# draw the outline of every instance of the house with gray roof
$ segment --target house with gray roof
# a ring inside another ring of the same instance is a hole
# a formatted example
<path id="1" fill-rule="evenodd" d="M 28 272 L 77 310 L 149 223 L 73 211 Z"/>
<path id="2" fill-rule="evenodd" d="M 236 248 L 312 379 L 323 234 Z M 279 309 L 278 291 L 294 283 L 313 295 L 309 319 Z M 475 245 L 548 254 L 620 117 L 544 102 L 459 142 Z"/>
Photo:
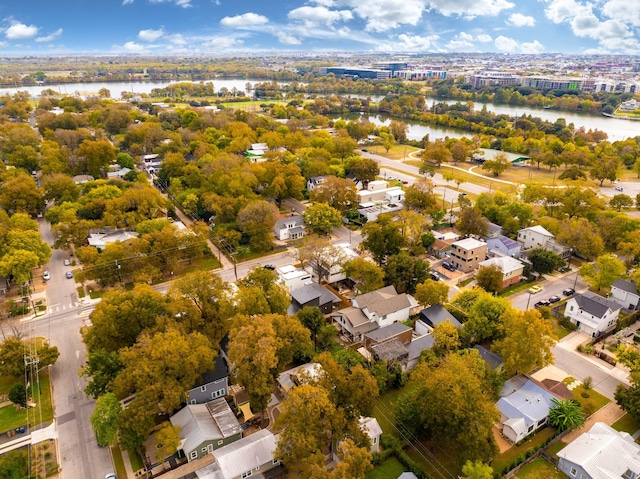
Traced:
<path id="1" fill-rule="evenodd" d="M 190 461 L 200 458 L 224 446 L 242 438 L 242 429 L 236 417 L 224 398 L 219 398 L 204 404 L 188 405 L 171 417 L 169 422 L 180 428 L 179 436 L 180 440 L 179 454 L 184 455 Z"/>
<path id="2" fill-rule="evenodd" d="M 276 238 L 282 241 L 299 239 L 304 236 L 305 224 L 304 219 L 299 215 L 293 215 L 288 217 L 282 218 L 276 221 L 273 231 Z"/>
<path id="3" fill-rule="evenodd" d="M 227 364 L 222 355 L 218 355 L 215 359 L 214 364 L 212 368 L 204 372 L 195 385 L 187 393 L 187 403 L 192 404 L 202 404 L 217 398 L 223 397 L 228 394 L 229 376 L 229 372 Z"/>
<path id="4" fill-rule="evenodd" d="M 473 349 L 477 350 L 483 360 L 488 368 L 493 371 L 499 369 L 503 364 L 503 358 L 497 353 L 491 351 L 484 346 L 477 344 L 473 346 Z"/>
<path id="5" fill-rule="evenodd" d="M 138 234 L 121 228 L 113 229 L 108 227 L 101 229 L 91 229 L 88 239 L 88 244 L 95 247 L 100 251 L 104 249 L 107 244 L 111 243 L 120 242 L 124 243 L 130 239 L 134 239 L 138 237 Z"/>
<path id="6" fill-rule="evenodd" d="M 544 426 L 547 422 L 550 408 L 554 406 L 552 400 L 556 397 L 540 385 L 529 378 L 520 388 L 508 395 L 500 398 L 496 404 L 501 414 L 502 434 L 515 444 L 521 441 L 534 432 Z"/>
<path id="7" fill-rule="evenodd" d="M 509 256 L 515 258 L 519 257 L 521 249 L 521 245 L 519 242 L 502 235 L 496 237 L 486 238 L 488 252 L 502 256 Z"/>
<path id="8" fill-rule="evenodd" d="M 559 459 L 558 468 L 571 479 L 637 479 L 640 475 L 640 447 L 628 433 L 618 431 L 602 422 L 596 422 L 589 431 L 584 433 L 557 453 Z"/>
<path id="9" fill-rule="evenodd" d="M 573 296 L 566 302 L 564 315 L 583 332 L 589 334 L 592 338 L 596 338 L 603 334 L 615 328 L 620 310 L 621 306 L 617 303 L 594 293 L 588 291 Z"/>
<path id="10" fill-rule="evenodd" d="M 419 320 L 431 330 L 436 326 L 445 322 L 449 322 L 458 329 L 462 328 L 462 324 L 448 311 L 441 305 L 437 304 L 424 309 L 419 312 Z"/>
<path id="11" fill-rule="evenodd" d="M 318 283 L 312 282 L 299 288 L 295 289 L 290 292 L 292 300 L 292 306 L 294 310 L 292 314 L 306 306 L 315 306 L 319 308 L 323 314 L 330 314 L 333 310 L 335 305 L 341 302 L 341 299 L 336 295 Z"/>
<path id="12" fill-rule="evenodd" d="M 611 297 L 609 299 L 619 304 L 622 308 L 633 311 L 637 309 L 640 302 L 640 293 L 633 282 L 621 279 L 617 279 L 613 284 L 611 288 Z"/>
<path id="13" fill-rule="evenodd" d="M 406 321 L 409 317 L 411 310 L 418 305 L 415 299 L 406 293 L 398 294 L 394 286 L 390 285 L 386 287 L 352 298 L 352 306 L 335 312 L 331 316 L 331 320 L 340 327 L 343 332 L 347 334 L 355 341 L 361 340 L 363 335 L 382 327 L 398 322 Z"/>
<path id="14" fill-rule="evenodd" d="M 408 352 L 409 352 L 404 370 L 408 371 L 414 368 L 418 363 L 423 351 L 432 349 L 435 343 L 435 340 L 431 334 L 425 334 L 412 340 L 407 346 Z"/>
<path id="15" fill-rule="evenodd" d="M 303 379 L 313 380 L 319 378 L 322 373 L 323 375 L 323 367 L 318 363 L 312 362 L 314 363 L 306 363 L 282 372 L 278 377 L 276 384 L 278 389 L 282 396 L 286 398 L 290 390 L 299 385 Z"/>
<path id="16" fill-rule="evenodd" d="M 267 429 L 263 429 L 215 451 L 215 462 L 195 472 L 198 479 L 243 479 L 251 477 L 263 477 L 266 472 L 280 466 L 280 461 L 274 458 L 277 442 L 277 436 Z"/>

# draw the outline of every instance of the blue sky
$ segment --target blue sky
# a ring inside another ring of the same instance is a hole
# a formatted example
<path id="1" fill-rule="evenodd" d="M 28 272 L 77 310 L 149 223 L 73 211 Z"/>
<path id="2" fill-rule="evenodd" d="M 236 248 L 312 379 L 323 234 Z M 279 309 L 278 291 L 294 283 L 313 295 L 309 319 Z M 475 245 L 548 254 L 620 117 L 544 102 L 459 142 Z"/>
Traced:
<path id="1" fill-rule="evenodd" d="M 560 53 L 607 53 L 640 54 L 640 0 L 243 0 L 5 0 L 0 3 L 0 54 L 101 54 L 118 53 L 159 54 L 221 54 L 237 52 L 318 51 L 445 52 Z"/>

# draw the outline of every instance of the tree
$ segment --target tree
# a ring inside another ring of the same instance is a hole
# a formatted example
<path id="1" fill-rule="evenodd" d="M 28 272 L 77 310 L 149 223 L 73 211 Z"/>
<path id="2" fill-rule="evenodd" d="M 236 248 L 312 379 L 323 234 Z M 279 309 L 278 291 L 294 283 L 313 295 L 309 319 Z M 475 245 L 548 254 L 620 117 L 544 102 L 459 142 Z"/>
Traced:
<path id="1" fill-rule="evenodd" d="M 318 277 L 319 282 L 325 281 L 333 274 L 341 269 L 339 267 L 345 263 L 348 257 L 343 248 L 333 245 L 328 238 L 315 238 L 314 240 L 306 241 L 304 245 L 304 251 L 302 255 L 305 261 L 309 263 Z"/>
<path id="2" fill-rule="evenodd" d="M 551 350 L 558 338 L 554 335 L 550 322 L 541 317 L 539 310 L 531 309 L 520 311 L 509 307 L 501 317 L 500 331 L 502 338 L 494 342 L 493 348 L 503 357 L 504 363 L 503 370 L 510 375 L 516 374 L 517 372 L 526 374 L 535 368 L 540 368 L 552 363 L 553 357 Z"/>
<path id="3" fill-rule="evenodd" d="M 589 173 L 591 178 L 599 181 L 601 187 L 605 179 L 612 182 L 619 178 L 619 172 L 622 166 L 622 163 L 620 159 L 614 156 L 603 156 L 595 161 Z"/>
<path id="4" fill-rule="evenodd" d="M 476 273 L 476 280 L 479 286 L 489 293 L 495 293 L 503 289 L 503 274 L 501 268 L 494 264 L 495 265 L 481 266 Z"/>
<path id="5" fill-rule="evenodd" d="M 155 457 L 156 461 L 162 463 L 167 457 L 172 455 L 177 451 L 181 444 L 181 441 L 179 435 L 180 431 L 180 427 L 172 425 L 168 420 L 155 434 Z"/>
<path id="6" fill-rule="evenodd" d="M 99 178 L 106 175 L 106 169 L 111 164 L 116 162 L 116 153 L 114 148 L 108 140 L 92 140 L 86 139 L 78 146 L 76 161 L 72 166 L 72 171 L 76 174 L 81 174 L 90 175 L 95 178 Z"/>
<path id="7" fill-rule="evenodd" d="M 249 236 L 251 246 L 259 251 L 265 251 L 272 248 L 272 231 L 277 219 L 279 215 L 278 209 L 272 204 L 264 200 L 257 200 L 250 203 L 238 212 L 237 222 L 242 232 Z"/>
<path id="8" fill-rule="evenodd" d="M 381 138 L 381 143 L 387 153 L 388 153 L 391 148 L 396 144 L 396 140 L 390 132 L 382 131 L 379 134 L 380 140 Z"/>
<path id="9" fill-rule="evenodd" d="M 571 218 L 563 221 L 560 226 L 557 236 L 558 241 L 562 242 L 573 248 L 573 252 L 588 259 L 593 259 L 601 255 L 604 251 L 604 243 L 601 236 L 591 222 L 586 218 Z"/>
<path id="10" fill-rule="evenodd" d="M 42 192 L 37 186 L 34 179 L 29 175 L 20 170 L 9 170 L 2 175 L 2 181 L 0 184 L 0 205 L 6 212 L 23 212 L 33 216 L 44 210 L 45 204 L 44 198 Z"/>
<path id="11" fill-rule="evenodd" d="M 405 293 L 414 294 L 417 285 L 425 281 L 429 275 L 430 267 L 429 263 L 423 259 L 414 257 L 405 253 L 401 253 L 388 257 L 384 267 L 386 285 L 393 285 L 399 294 Z"/>
<path id="12" fill-rule="evenodd" d="M 448 321 L 437 324 L 433 329 L 432 333 L 434 340 L 433 352 L 439 357 L 444 356 L 449 353 L 459 349 L 461 345 L 459 338 L 458 330 L 451 322 L 447 320 Z"/>
<path id="13" fill-rule="evenodd" d="M 29 371 L 26 367 L 24 357 L 24 353 L 35 346 L 29 342 L 35 342 L 37 345 L 39 362 L 38 367 L 43 368 L 56 363 L 59 354 L 58 348 L 42 342 L 42 338 L 29 338 L 22 340 L 15 336 L 9 336 L 4 341 L 0 347 L 0 374 L 17 377 L 24 377 L 25 373 Z"/>
<path id="14" fill-rule="evenodd" d="M 358 203 L 357 187 L 353 181 L 345 178 L 338 178 L 334 176 L 329 176 L 319 185 L 312 190 L 310 194 L 311 201 L 318 203 L 325 203 L 341 212 L 350 208 Z"/>
<path id="15" fill-rule="evenodd" d="M 564 265 L 565 261 L 552 251 L 541 247 L 535 247 L 528 251 L 527 258 L 532 262 L 532 269 L 542 274 L 549 274 L 555 269 Z"/>
<path id="16" fill-rule="evenodd" d="M 493 479 L 494 476 L 494 472 L 491 466 L 480 461 L 468 461 L 462 466 L 462 472 L 465 479 Z"/>
<path id="17" fill-rule="evenodd" d="M 466 161 L 471 154 L 471 149 L 464 140 L 458 140 L 452 145 L 450 149 L 452 157 L 454 163 L 462 162 Z"/>
<path id="18" fill-rule="evenodd" d="M 405 205 L 406 207 L 422 213 L 429 213 L 438 208 L 437 199 L 433 191 L 433 183 L 429 180 L 418 180 L 405 189 Z"/>
<path id="19" fill-rule="evenodd" d="M 396 410 L 397 421 L 401 427 L 420 437 L 425 437 L 445 446 L 450 446 L 460 454 L 462 460 L 487 460 L 493 456 L 496 450 L 492 430 L 493 424 L 499 420 L 500 415 L 492 399 L 491 387 L 487 379 L 488 372 L 477 350 L 449 353 L 435 363 L 419 363 L 412 373 L 411 380 L 405 393 L 399 399 Z"/>
<path id="20" fill-rule="evenodd" d="M 449 287 L 446 283 L 430 279 L 426 279 L 425 281 L 417 285 L 414 296 L 420 305 L 427 306 L 446 303 L 448 299 Z"/>
<path id="21" fill-rule="evenodd" d="M 456 227 L 463 236 L 473 235 L 486 236 L 489 226 L 489 222 L 483 215 L 479 208 L 477 207 L 471 207 L 463 208 L 459 214 L 459 218 L 456 223 Z"/>
<path id="22" fill-rule="evenodd" d="M 615 194 L 609 202 L 609 206 L 619 211 L 624 208 L 631 208 L 634 203 L 633 199 L 629 196 L 625 194 Z"/>
<path id="23" fill-rule="evenodd" d="M 374 160 L 369 158 L 365 158 L 358 156 L 354 156 L 347 161 L 346 172 L 352 174 L 356 179 L 361 181 L 365 186 L 369 181 L 374 181 L 380 172 L 379 164 Z"/>
<path id="24" fill-rule="evenodd" d="M 367 472 L 373 469 L 371 452 L 365 447 L 360 447 L 350 438 L 343 441 L 338 444 L 338 455 L 340 461 L 331 472 L 328 479 L 364 479 Z M 319 477 L 326 477 L 326 472 Z"/>
<path id="25" fill-rule="evenodd" d="M 370 252 L 375 261 L 379 264 L 382 264 L 388 256 L 394 255 L 399 253 L 401 248 L 405 245 L 405 239 L 401 232 L 399 227 L 393 219 L 392 215 L 388 214 L 384 214 L 379 216 L 376 222 L 365 224 L 362 229 L 362 234 L 363 240 L 360 244 Z"/>
<path id="26" fill-rule="evenodd" d="M 384 286 L 384 270 L 373 262 L 368 259 L 360 257 L 357 257 L 345 262 L 343 269 L 347 277 L 354 282 L 357 293 L 367 293 L 379 289 Z"/>
<path id="27" fill-rule="evenodd" d="M 423 168 L 428 168 L 435 164 L 438 168 L 443 163 L 451 161 L 453 157 L 450 150 L 446 147 L 446 143 L 442 140 L 438 139 L 436 141 L 430 142 L 422 152 L 421 155 L 423 162 Z"/>
<path id="28" fill-rule="evenodd" d="M 342 216 L 340 212 L 327 204 L 321 203 L 317 203 L 307 208 L 302 214 L 302 216 L 306 224 L 315 232 L 319 234 L 323 233 L 327 235 L 331 232 L 333 228 L 341 226 L 342 222 Z"/>
<path id="29" fill-rule="evenodd" d="M 398 143 L 403 143 L 407 141 L 407 133 L 410 127 L 405 123 L 401 121 L 396 120 L 392 120 L 389 125 L 389 129 L 392 134 Z"/>
<path id="30" fill-rule="evenodd" d="M 595 265 L 591 263 L 586 263 L 581 266 L 578 273 L 585 278 L 592 286 L 597 288 L 599 291 L 604 288 L 609 288 L 616 280 L 626 276 L 626 267 L 623 262 L 618 259 L 614 254 L 605 254 L 597 258 Z"/>
<path id="31" fill-rule="evenodd" d="M 53 200 L 56 204 L 60 204 L 66 201 L 73 202 L 77 200 L 79 195 L 79 188 L 70 176 L 59 173 L 44 176 L 44 188 L 45 192 L 44 197 L 47 200 Z"/>
<path id="32" fill-rule="evenodd" d="M 296 313 L 297 318 L 299 319 L 303 326 L 307 328 L 313 334 L 314 342 L 314 350 L 317 350 L 317 335 L 320 330 L 325 324 L 325 316 L 319 308 L 315 306 L 305 306 Z"/>
<path id="33" fill-rule="evenodd" d="M 494 158 L 490 160 L 486 160 L 483 164 L 481 169 L 489 171 L 496 177 L 503 173 L 507 168 L 511 167 L 511 163 L 506 154 L 502 152 L 496 154 Z"/>
<path id="34" fill-rule="evenodd" d="M 577 429 L 583 426 L 585 418 L 582 412 L 580 403 L 571 399 L 562 399 L 552 398 L 551 400 L 555 405 L 549 409 L 549 424 L 552 426 L 557 428 L 559 432 L 561 432 L 567 429 Z"/>
<path id="35" fill-rule="evenodd" d="M 256 266 L 250 270 L 248 274 L 239 282 L 239 289 L 235 303 L 235 310 L 236 314 L 285 314 L 290 304 L 290 297 L 288 288 L 281 282 L 277 273 L 266 268 Z M 266 307 L 261 310 L 251 308 L 258 299 L 264 302 Z"/>
<path id="36" fill-rule="evenodd" d="M 87 385 L 84 391 L 88 396 L 92 396 L 96 399 L 105 394 L 113 391 L 113 382 L 123 367 L 117 351 L 108 352 L 103 349 L 97 349 L 97 350 L 89 352 L 86 364 L 81 370 L 81 376 L 87 378 Z"/>
<path id="37" fill-rule="evenodd" d="M 498 337 L 501 321 L 501 317 L 506 310 L 510 307 L 509 301 L 504 298 L 496 297 L 478 288 L 469 292 L 463 291 L 454 299 L 454 303 L 467 308 L 468 314 L 468 319 L 464 324 L 461 333 L 462 337 L 470 344 L 480 343 Z M 467 296 L 470 304 L 465 304 L 466 298 Z"/>
<path id="38" fill-rule="evenodd" d="M 9 391 L 8 397 L 10 401 L 19 406 L 26 409 L 27 403 L 27 391 L 26 386 L 22 383 L 18 383 L 13 385 Z"/>
<path id="39" fill-rule="evenodd" d="M 114 393 L 109 392 L 97 398 L 94 411 L 90 418 L 90 422 L 96 435 L 99 447 L 105 447 L 115 443 L 117 439 L 117 435 L 119 427 L 120 416 L 122 412 L 122 407 L 120 402 Z"/>

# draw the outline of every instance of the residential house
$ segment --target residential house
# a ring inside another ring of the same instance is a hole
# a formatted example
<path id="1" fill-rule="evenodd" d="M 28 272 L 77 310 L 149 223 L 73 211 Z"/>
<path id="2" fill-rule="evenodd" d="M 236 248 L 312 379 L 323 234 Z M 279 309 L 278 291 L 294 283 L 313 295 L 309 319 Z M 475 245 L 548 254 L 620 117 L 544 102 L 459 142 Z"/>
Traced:
<path id="1" fill-rule="evenodd" d="M 374 454 L 380 452 L 380 438 L 382 433 L 382 429 L 376 419 L 372 417 L 359 417 L 359 426 L 362 431 L 369 437 L 371 446 L 370 449 L 370 453 Z"/>
<path id="2" fill-rule="evenodd" d="M 146 154 L 141 157 L 142 163 L 142 167 L 149 175 L 153 175 L 157 173 L 160 169 L 162 165 L 163 159 L 157 154 Z"/>
<path id="3" fill-rule="evenodd" d="M 304 236 L 305 224 L 303 217 L 299 215 L 293 215 L 288 217 L 282 218 L 276 221 L 273 230 L 276 238 L 282 241 L 299 239 Z"/>
<path id="4" fill-rule="evenodd" d="M 389 187 L 387 182 L 383 180 L 378 180 L 369 182 L 366 189 L 358 191 L 358 211 L 360 215 L 366 217 L 368 221 L 375 221 L 380 214 L 395 211 L 402 209 L 405 196 L 404 190 L 400 186 Z"/>
<path id="5" fill-rule="evenodd" d="M 293 314 L 306 306 L 315 306 L 319 308 L 323 314 L 330 314 L 333 310 L 335 305 L 341 302 L 340 298 L 323 286 L 314 281 L 299 288 L 295 289 L 290 292 L 292 300 L 292 309 L 289 314 Z"/>
<path id="6" fill-rule="evenodd" d="M 227 364 L 222 355 L 217 355 L 215 361 L 214 368 L 207 371 L 201 376 L 197 384 L 187 392 L 187 403 L 192 404 L 202 404 L 217 398 L 226 396 L 228 394 L 229 378 L 229 372 Z"/>
<path id="7" fill-rule="evenodd" d="M 640 293 L 636 288 L 636 286 L 633 282 L 621 279 L 617 279 L 613 284 L 611 288 L 611 296 L 609 299 L 617 303 L 625 309 L 633 311 L 637 309 L 640 301 Z"/>
<path id="8" fill-rule="evenodd" d="M 372 353 L 374 360 L 383 360 L 388 362 L 397 361 L 404 365 L 408 359 L 409 351 L 406 346 L 411 342 L 413 330 L 401 323 L 394 323 L 384 327 L 379 328 L 364 335 L 364 346 Z"/>
<path id="9" fill-rule="evenodd" d="M 510 256 L 497 256 L 481 262 L 479 266 L 481 267 L 488 267 L 495 266 L 502 272 L 502 288 L 505 288 L 511 285 L 519 283 L 526 265 L 517 259 Z"/>
<path id="10" fill-rule="evenodd" d="M 518 443 L 537 430 L 544 426 L 547 422 L 550 408 L 554 406 L 552 399 L 556 398 L 552 393 L 548 391 L 538 383 L 526 377 L 526 381 L 517 389 L 506 396 L 500 398 L 496 404 L 501 414 L 502 434 L 513 443 Z"/>
<path id="11" fill-rule="evenodd" d="M 504 361 L 502 357 L 497 353 L 491 351 L 484 346 L 478 344 L 473 346 L 473 349 L 477 350 L 487 367 L 491 370 L 499 370 L 502 366 Z"/>
<path id="12" fill-rule="evenodd" d="M 300 384 L 302 378 L 314 379 L 319 377 L 323 371 L 322 366 L 318 363 L 307 363 L 282 372 L 277 379 L 276 385 L 278 390 L 285 399 L 288 395 L 289 391 Z"/>
<path id="13" fill-rule="evenodd" d="M 107 174 L 108 179 L 120 179 L 122 178 L 128 173 L 133 170 L 125 167 L 121 167 L 114 171 L 109 171 Z"/>
<path id="14" fill-rule="evenodd" d="M 455 240 L 445 240 L 436 238 L 432 244 L 428 248 L 428 252 L 437 258 L 442 259 L 446 257 L 450 254 L 451 246 Z"/>
<path id="15" fill-rule="evenodd" d="M 432 349 L 435 343 L 433 336 L 430 334 L 424 334 L 412 340 L 407 346 L 408 351 L 409 351 L 406 364 L 403 370 L 408 371 L 414 368 L 418 363 L 423 351 Z"/>
<path id="16" fill-rule="evenodd" d="M 553 252 L 563 259 L 566 259 L 570 257 L 572 253 L 572 249 L 566 246 L 558 244 L 555 240 L 555 236 L 544 228 L 542 226 L 536 225 L 536 226 L 525 228 L 518 231 L 517 239 L 522 245 L 521 256 L 526 256 L 526 252 L 530 249 L 537 247 L 541 247 L 545 249 Z"/>
<path id="17" fill-rule="evenodd" d="M 127 231 L 124 229 L 119 228 L 117 229 L 106 228 L 102 229 L 91 229 L 88 238 L 88 244 L 95 247 L 100 251 L 105 248 L 106 244 L 118 242 L 125 242 L 131 239 L 137 238 L 138 234 L 135 232 Z"/>
<path id="18" fill-rule="evenodd" d="M 74 184 L 78 185 L 82 185 L 90 181 L 94 181 L 95 179 L 93 176 L 89 175 L 77 175 L 72 178 Z"/>
<path id="19" fill-rule="evenodd" d="M 253 162 L 260 162 L 263 158 L 264 154 L 270 149 L 266 143 L 252 143 L 250 149 L 245 152 L 245 157 Z"/>
<path id="20" fill-rule="evenodd" d="M 322 176 L 316 176 L 310 177 L 307 181 L 307 191 L 310 192 L 322 185 L 326 179 L 332 176 L 333 175 L 326 175 Z"/>
<path id="21" fill-rule="evenodd" d="M 632 436 L 626 432 L 617 431 L 607 424 L 600 422 L 596 422 L 589 431 L 582 434 L 564 448 L 557 452 L 558 460 L 558 468 L 571 479 L 637 479 L 640 475 L 640 445 L 636 444 Z"/>
<path id="22" fill-rule="evenodd" d="M 495 238 L 501 236 L 503 233 L 503 229 L 500 225 L 490 222 L 488 228 L 487 235 L 486 233 L 485 239 L 487 239 L 487 243 L 489 238 Z"/>
<path id="23" fill-rule="evenodd" d="M 437 304 L 424 309 L 420 311 L 418 320 L 416 323 L 416 332 L 426 334 L 432 331 L 435 326 L 447 322 L 449 322 L 458 329 L 462 327 L 461 323 L 448 311 L 441 305 Z M 427 330 L 422 329 L 426 326 Z M 421 323 L 419 327 L 417 323 Z"/>
<path id="24" fill-rule="evenodd" d="M 418 479 L 416 475 L 412 472 L 404 472 L 396 479 Z"/>
<path id="25" fill-rule="evenodd" d="M 470 237 L 457 241 L 452 244 L 450 261 L 453 266 L 464 273 L 468 273 L 477 269 L 480 262 L 485 260 L 487 253 L 487 243 Z"/>
<path id="26" fill-rule="evenodd" d="M 224 398 L 219 398 L 204 404 L 188 405 L 172 416 L 169 421 L 180 429 L 179 435 L 180 441 L 179 453 L 184 455 L 190 461 L 200 458 L 213 451 L 242 438 L 242 429 L 237 419 Z"/>
<path id="27" fill-rule="evenodd" d="M 278 268 L 277 271 L 281 282 L 287 287 L 289 291 L 300 288 L 312 282 L 312 274 L 302 269 L 289 264 Z"/>
<path id="28" fill-rule="evenodd" d="M 344 262 L 359 256 L 349 243 L 337 243 L 332 246 L 340 249 L 341 260 L 337 262 L 334 248 L 326 248 L 317 252 L 315 257 L 319 257 L 320 267 L 315 260 L 311 260 L 304 268 L 312 274 L 316 274 L 320 269 L 320 276 L 317 281 L 324 281 L 330 284 L 345 280 L 347 277 L 343 269 Z"/>
<path id="29" fill-rule="evenodd" d="M 359 191 L 365 187 L 365 183 L 364 183 L 360 180 L 352 173 L 348 173 L 345 178 L 352 180 L 356 186 L 356 187 Z"/>
<path id="30" fill-rule="evenodd" d="M 486 239 L 488 252 L 498 256 L 509 256 L 515 258 L 520 257 L 521 245 L 520 243 L 505 236 L 499 236 Z"/>
<path id="31" fill-rule="evenodd" d="M 593 338 L 595 338 L 606 332 L 615 328 L 621 307 L 618 303 L 615 302 L 591 292 L 587 291 L 581 294 L 577 294 L 573 296 L 566 302 L 565 307 L 564 315 L 569 318 L 571 322 L 577 326 L 579 330 L 588 334 Z"/>
<path id="32" fill-rule="evenodd" d="M 280 461 L 274 458 L 277 442 L 277 436 L 267 429 L 263 429 L 215 451 L 215 462 L 196 471 L 197 479 L 243 479 L 251 477 L 265 477 L 264 474 L 280 466 Z"/>
<path id="33" fill-rule="evenodd" d="M 330 319 L 355 341 L 359 341 L 363 335 L 369 332 L 396 322 L 406 321 L 409 317 L 411 310 L 417 306 L 415 299 L 406 293 L 398 294 L 393 286 L 389 286 L 352 298 L 352 306 L 333 313 Z"/>

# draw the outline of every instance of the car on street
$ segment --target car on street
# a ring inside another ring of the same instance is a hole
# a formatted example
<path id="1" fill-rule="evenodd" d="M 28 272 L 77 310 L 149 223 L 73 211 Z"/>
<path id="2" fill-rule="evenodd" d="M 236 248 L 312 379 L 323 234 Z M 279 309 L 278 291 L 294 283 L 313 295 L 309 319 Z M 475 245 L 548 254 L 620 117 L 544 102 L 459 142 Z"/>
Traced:
<path id="1" fill-rule="evenodd" d="M 538 285 L 535 285 L 528 289 L 529 293 L 534 294 L 539 292 L 543 290 L 543 287 Z"/>
<path id="2" fill-rule="evenodd" d="M 543 301 L 538 301 L 534 306 L 536 309 L 543 306 L 547 307 L 550 306 L 551 303 L 550 302 L 546 300 L 541 300 Z"/>
<path id="3" fill-rule="evenodd" d="M 117 479 L 117 477 L 115 473 L 109 473 L 105 475 L 105 479 Z"/>
<path id="4" fill-rule="evenodd" d="M 46 281 L 50 280 L 51 276 L 49 271 L 44 271 L 43 276 L 43 280 Z"/>
<path id="5" fill-rule="evenodd" d="M 563 290 L 563 295 L 566 296 L 570 296 L 574 294 L 575 293 L 575 289 L 571 288 L 566 288 L 568 289 Z"/>
<path id="6" fill-rule="evenodd" d="M 410 183 L 406 180 L 403 180 L 401 181 L 403 185 L 406 185 Z"/>
<path id="7" fill-rule="evenodd" d="M 73 273 L 71 271 L 67 271 L 65 274 L 66 278 L 68 279 L 72 279 L 73 277 Z"/>
<path id="8" fill-rule="evenodd" d="M 549 298 L 548 299 L 549 303 L 555 303 L 561 301 L 561 298 L 559 296 L 555 295 L 554 295 Z"/>
<path id="9" fill-rule="evenodd" d="M 390 181 L 392 180 L 396 180 L 397 178 L 394 176 L 388 176 L 386 179 Z"/>
<path id="10" fill-rule="evenodd" d="M 272 271 L 276 269 L 276 266 L 271 264 L 266 264 L 262 267 L 265 269 L 272 270 Z"/>
<path id="11" fill-rule="evenodd" d="M 623 191 L 623 187 L 619 186 L 616 186 L 615 189 L 617 191 L 621 191 L 619 192 Z"/>
<path id="12" fill-rule="evenodd" d="M 440 277 L 437 272 L 433 271 L 430 274 L 431 279 L 434 281 L 439 281 L 440 279 Z"/>
<path id="13" fill-rule="evenodd" d="M 64 262 L 64 266 L 70 266 L 70 261 L 69 259 L 65 259 Z"/>

